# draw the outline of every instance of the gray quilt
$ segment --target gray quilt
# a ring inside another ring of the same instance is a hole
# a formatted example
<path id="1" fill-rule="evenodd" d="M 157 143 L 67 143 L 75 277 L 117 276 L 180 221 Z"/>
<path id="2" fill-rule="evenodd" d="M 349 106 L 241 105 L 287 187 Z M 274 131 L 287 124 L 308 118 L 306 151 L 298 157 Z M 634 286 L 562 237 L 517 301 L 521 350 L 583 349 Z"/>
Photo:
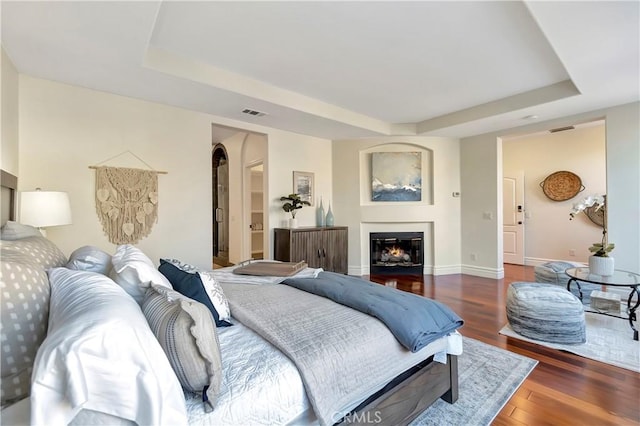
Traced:
<path id="1" fill-rule="evenodd" d="M 376 318 L 318 296 L 281 284 L 257 286 L 225 283 L 223 287 L 230 304 L 232 316 L 255 331 L 293 360 L 301 374 L 309 400 L 321 424 L 328 425 L 335 423 L 365 399 L 401 373 L 429 356 L 435 351 L 446 350 L 446 341 L 440 346 L 438 342 L 422 351 L 413 353 L 403 347 L 384 324 Z"/>
<path id="2" fill-rule="evenodd" d="M 462 319 L 444 304 L 413 294 L 377 284 L 355 277 L 329 272 L 320 272 L 316 278 L 288 278 L 283 283 L 314 294 L 328 298 L 336 302 L 376 317 L 382 321 L 405 347 L 413 352 L 418 351 L 431 342 L 454 331 L 463 325 Z"/>

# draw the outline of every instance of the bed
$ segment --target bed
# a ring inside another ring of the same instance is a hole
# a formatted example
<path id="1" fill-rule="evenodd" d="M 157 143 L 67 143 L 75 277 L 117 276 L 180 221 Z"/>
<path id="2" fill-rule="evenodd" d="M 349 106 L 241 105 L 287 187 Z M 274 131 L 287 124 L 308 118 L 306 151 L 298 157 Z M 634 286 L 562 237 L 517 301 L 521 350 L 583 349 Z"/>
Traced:
<path id="1" fill-rule="evenodd" d="M 184 424 L 201 425 L 378 423 L 383 424 L 407 424 L 439 397 L 453 404 L 457 398 L 457 357 L 462 351 L 461 337 L 455 329 L 462 323 L 413 352 L 402 345 L 383 322 L 371 315 L 284 283 L 282 277 L 247 277 L 233 274 L 233 268 L 206 272 L 176 260 L 163 259 L 158 267 L 134 246 L 118 246 L 113 254 L 85 245 L 67 256 L 34 229 L 10 221 L 3 226 L 1 246 L 2 316 L 2 424 Z M 299 277 L 314 281 L 323 271 L 307 269 Z M 319 340 L 333 335 L 329 344 Z M 182 286 L 189 297 L 176 291 Z M 16 347 L 23 354 L 12 355 Z M 199 294 L 187 293 L 197 287 Z"/>

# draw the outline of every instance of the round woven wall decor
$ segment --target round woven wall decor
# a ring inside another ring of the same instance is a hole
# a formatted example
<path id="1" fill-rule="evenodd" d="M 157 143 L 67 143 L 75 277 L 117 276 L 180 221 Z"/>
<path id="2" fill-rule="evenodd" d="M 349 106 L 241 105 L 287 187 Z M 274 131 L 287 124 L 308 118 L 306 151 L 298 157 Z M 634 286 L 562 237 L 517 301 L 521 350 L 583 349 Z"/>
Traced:
<path id="1" fill-rule="evenodd" d="M 585 188 L 582 184 L 579 176 L 569 171 L 558 171 L 547 176 L 544 181 L 540 183 L 544 193 L 548 198 L 554 201 L 563 201 L 568 200 L 574 197 Z"/>

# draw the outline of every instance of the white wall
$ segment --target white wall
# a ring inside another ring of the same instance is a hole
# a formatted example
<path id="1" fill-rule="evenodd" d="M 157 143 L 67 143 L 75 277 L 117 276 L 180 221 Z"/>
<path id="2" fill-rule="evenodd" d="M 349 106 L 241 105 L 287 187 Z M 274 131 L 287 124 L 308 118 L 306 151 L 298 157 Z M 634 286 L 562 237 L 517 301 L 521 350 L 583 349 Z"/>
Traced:
<path id="1" fill-rule="evenodd" d="M 457 139 L 426 137 L 387 137 L 358 140 L 333 141 L 333 197 L 332 207 L 336 220 L 336 225 L 349 225 L 349 273 L 355 275 L 369 274 L 369 232 L 400 231 L 420 231 L 425 233 L 425 273 L 437 275 L 460 272 L 460 198 L 454 198 L 451 193 L 460 191 L 459 144 Z M 423 152 L 423 200 L 419 202 L 372 202 L 370 196 L 371 177 L 370 170 L 370 153 L 376 151 L 417 151 Z"/>
<path id="2" fill-rule="evenodd" d="M 603 119 L 606 124 L 606 141 L 609 241 L 617 244 L 613 255 L 616 259 L 616 268 L 639 272 L 640 268 L 640 186 L 640 124 L 639 119 L 640 103 L 629 104 L 516 128 L 461 139 L 462 229 L 462 248 L 463 272 L 500 278 L 504 275 L 502 263 L 502 223 L 501 212 L 495 216 L 497 220 L 482 220 L 482 210 L 487 209 L 497 212 L 501 210 L 502 150 L 499 138 L 510 135 L 533 133 L 559 127 Z M 469 258 L 469 253 L 480 252 L 487 254 L 473 263 Z"/>
<path id="3" fill-rule="evenodd" d="M 19 91 L 19 79 L 17 71 L 2 47 L 0 58 L 1 79 L 0 88 L 0 113 L 1 119 L 0 123 L 1 145 L 1 169 L 17 176 L 19 169 L 18 155 L 19 149 L 19 133 L 18 128 L 19 118 L 18 113 Z"/>
<path id="4" fill-rule="evenodd" d="M 611 254 L 615 259 L 616 268 L 640 273 L 640 103 L 636 103 L 612 108 L 607 111 L 606 120 L 606 135 L 607 145 L 606 149 L 607 165 L 608 223 L 609 241 L 617 246 Z"/>
<path id="5" fill-rule="evenodd" d="M 94 171 L 88 168 L 120 153 L 130 150 L 154 168 L 169 172 L 159 176 L 159 218 L 150 235 L 136 244 L 157 264 L 159 257 L 174 257 L 202 267 L 211 267 L 212 253 L 211 123 L 267 134 L 271 156 L 278 156 L 269 170 L 269 191 L 277 195 L 290 192 L 292 184 L 291 171 L 300 169 L 315 172 L 322 191 L 330 192 L 331 180 L 330 141 L 300 135 L 214 116 L 20 75 L 20 160 L 19 190 L 26 190 L 38 187 L 69 192 L 74 225 L 49 228 L 48 235 L 67 254 L 81 245 L 94 244 L 112 253 L 115 247 L 104 235 L 95 213 L 94 192 Z M 145 168 L 143 164 L 127 154 L 106 163 L 106 165 Z M 272 223 L 284 215 L 276 202 L 272 202 Z M 300 219 L 312 224 L 310 218 L 303 212 Z M 233 192 L 230 197 L 240 197 L 240 192 Z"/>
<path id="6" fill-rule="evenodd" d="M 563 260 L 587 262 L 589 254 L 588 247 L 602 239 L 602 228 L 592 223 L 584 213 L 569 222 L 569 213 L 573 204 L 592 194 L 606 194 L 605 125 L 603 123 L 555 133 L 542 133 L 502 141 L 504 173 L 512 175 L 519 170 L 524 171 L 525 181 L 525 202 L 524 206 L 527 216 L 524 220 L 525 246 L 525 264 L 534 265 L 551 260 Z M 562 201 L 553 201 L 545 196 L 540 184 L 549 174 L 561 170 L 571 171 L 579 176 L 585 189 L 570 200 Z M 576 251 L 574 255 L 570 254 L 572 250 Z"/>
<path id="7" fill-rule="evenodd" d="M 330 140 L 299 135 L 291 133 L 283 137 L 275 140 L 269 136 L 268 151 L 268 162 L 269 176 L 267 200 L 269 206 L 269 222 L 271 227 L 287 227 L 290 214 L 282 210 L 283 203 L 279 201 L 281 196 L 285 196 L 293 192 L 293 171 L 300 171 L 313 173 L 315 194 L 313 207 L 305 206 L 296 213 L 299 227 L 316 225 L 315 211 L 319 201 L 319 197 L 322 196 L 325 209 L 332 198 L 332 144 Z M 273 249 L 273 236 L 270 232 L 270 248 Z M 337 221 L 335 225 L 346 225 Z"/>
<path id="8" fill-rule="evenodd" d="M 491 278 L 502 278 L 504 274 L 502 262 L 502 230 L 497 226 L 502 223 L 502 213 L 501 198 L 499 205 L 498 194 L 502 193 L 501 171 L 502 167 L 502 156 L 501 145 L 495 136 L 488 137 L 480 136 L 461 140 L 460 168 L 461 173 L 461 260 L 463 273 Z"/>

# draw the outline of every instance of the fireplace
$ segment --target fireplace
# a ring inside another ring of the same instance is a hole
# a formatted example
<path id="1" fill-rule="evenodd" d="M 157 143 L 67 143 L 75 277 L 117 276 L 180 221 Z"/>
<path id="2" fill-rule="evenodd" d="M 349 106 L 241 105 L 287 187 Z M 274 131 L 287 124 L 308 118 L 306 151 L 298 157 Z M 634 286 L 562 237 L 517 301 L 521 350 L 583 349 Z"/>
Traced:
<path id="1" fill-rule="evenodd" d="M 423 275 L 424 249 L 424 232 L 377 232 L 375 233 L 370 233 L 370 274 L 400 274 Z"/>

